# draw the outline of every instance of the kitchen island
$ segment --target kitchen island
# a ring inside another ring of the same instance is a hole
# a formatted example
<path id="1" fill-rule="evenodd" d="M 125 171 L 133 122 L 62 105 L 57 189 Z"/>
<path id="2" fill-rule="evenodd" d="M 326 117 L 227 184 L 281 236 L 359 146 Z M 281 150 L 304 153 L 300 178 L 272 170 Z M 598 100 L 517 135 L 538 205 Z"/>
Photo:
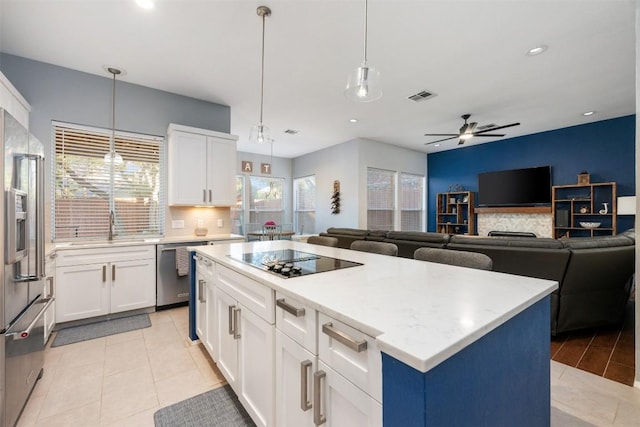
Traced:
<path id="1" fill-rule="evenodd" d="M 211 339 L 203 328 L 198 334 L 224 374 L 227 339 L 257 338 L 256 329 L 242 320 L 244 313 L 257 313 L 262 316 L 262 359 L 252 364 L 263 363 L 263 369 L 250 369 L 225 375 L 244 404 L 258 425 L 284 425 L 286 406 L 282 402 L 296 383 L 303 402 L 287 402 L 288 406 L 299 406 L 299 420 L 308 412 L 314 423 L 338 426 L 344 400 L 331 401 L 341 390 L 331 378 L 336 377 L 347 387 L 353 387 L 371 399 L 353 398 L 360 412 L 370 412 L 365 425 L 405 426 L 476 425 L 550 425 L 549 338 L 549 294 L 558 287 L 556 282 L 288 241 L 271 241 L 192 248 L 196 257 L 211 264 L 209 279 L 212 285 L 203 299 L 205 281 L 196 274 L 191 277 L 197 298 L 190 306 L 204 318 L 204 304 L 210 295 L 216 302 L 206 318 L 215 330 Z M 357 266 L 295 277 L 285 278 L 241 261 L 243 254 L 284 250 L 288 249 L 363 264 Z M 292 380 L 280 366 L 287 364 L 279 343 L 297 335 L 299 328 L 286 332 L 300 314 L 314 324 L 308 329 L 317 331 L 305 346 L 308 355 L 297 372 L 298 382 Z M 275 400 L 258 403 L 250 396 L 251 386 L 244 388 L 250 375 L 265 375 L 261 382 L 275 391 Z M 314 387 L 307 386 L 306 362 L 314 367 Z M 243 290 L 242 284 L 250 281 L 253 290 Z M 274 366 L 272 374 L 257 373 Z M 292 309 L 291 300 L 305 308 Z M 229 293 L 236 298 L 224 305 Z M 194 260 L 193 271 L 200 271 Z M 346 353 L 355 350 L 353 359 Z"/>

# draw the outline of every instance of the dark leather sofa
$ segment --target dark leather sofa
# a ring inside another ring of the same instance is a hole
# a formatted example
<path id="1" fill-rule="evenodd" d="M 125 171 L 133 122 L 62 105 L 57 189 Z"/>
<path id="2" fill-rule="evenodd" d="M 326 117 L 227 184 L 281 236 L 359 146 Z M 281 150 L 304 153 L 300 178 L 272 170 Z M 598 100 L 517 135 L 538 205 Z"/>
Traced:
<path id="1" fill-rule="evenodd" d="M 348 248 L 353 240 L 373 240 L 394 243 L 399 247 L 398 256 L 412 258 L 415 250 L 420 247 L 433 247 L 484 253 L 492 259 L 494 271 L 553 280 L 559 282 L 559 289 L 551 295 L 551 331 L 553 335 L 578 329 L 596 327 L 622 322 L 633 281 L 635 261 L 635 230 L 629 230 L 615 236 L 605 236 L 589 238 L 573 238 L 557 240 L 548 238 L 504 237 L 485 237 L 422 232 L 373 231 L 343 228 L 329 228 L 323 235 L 337 238 L 339 247 Z"/>

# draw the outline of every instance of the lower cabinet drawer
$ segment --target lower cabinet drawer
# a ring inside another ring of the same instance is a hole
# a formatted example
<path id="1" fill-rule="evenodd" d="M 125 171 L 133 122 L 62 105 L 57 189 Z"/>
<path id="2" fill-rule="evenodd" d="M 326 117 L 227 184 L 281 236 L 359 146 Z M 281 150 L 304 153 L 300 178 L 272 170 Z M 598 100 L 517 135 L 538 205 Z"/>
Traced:
<path id="1" fill-rule="evenodd" d="M 240 303 L 264 319 L 270 324 L 275 324 L 274 293 L 272 289 L 252 279 L 222 265 L 217 265 L 215 271 L 215 279 L 216 286 L 226 292 Z"/>
<path id="2" fill-rule="evenodd" d="M 314 355 L 317 355 L 317 319 L 316 310 L 304 305 L 302 301 L 276 292 L 276 327 L 285 334 Z"/>
<path id="3" fill-rule="evenodd" d="M 318 348 L 319 359 L 324 362 L 351 382 L 378 401 L 382 401 L 381 381 L 382 373 L 381 354 L 377 347 L 375 338 L 369 336 L 345 324 L 322 313 L 318 313 Z"/>

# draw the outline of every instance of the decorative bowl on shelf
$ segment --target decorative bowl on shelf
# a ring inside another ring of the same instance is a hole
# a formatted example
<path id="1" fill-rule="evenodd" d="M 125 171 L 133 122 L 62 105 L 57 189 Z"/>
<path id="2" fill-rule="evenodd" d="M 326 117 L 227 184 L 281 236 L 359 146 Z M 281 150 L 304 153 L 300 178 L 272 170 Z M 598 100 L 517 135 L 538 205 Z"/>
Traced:
<path id="1" fill-rule="evenodd" d="M 579 222 L 580 226 L 584 228 L 597 228 L 602 224 L 599 222 Z"/>

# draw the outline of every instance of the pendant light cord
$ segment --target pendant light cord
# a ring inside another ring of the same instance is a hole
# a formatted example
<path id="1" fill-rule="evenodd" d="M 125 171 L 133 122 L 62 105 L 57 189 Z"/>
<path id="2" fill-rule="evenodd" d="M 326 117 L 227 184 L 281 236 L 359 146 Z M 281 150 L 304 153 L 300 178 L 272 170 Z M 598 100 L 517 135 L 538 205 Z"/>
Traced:
<path id="1" fill-rule="evenodd" d="M 265 21 L 267 14 L 262 14 L 262 39 L 261 74 L 261 85 L 260 108 L 260 121 L 259 125 L 262 126 L 263 120 L 263 111 L 264 89 L 264 74 L 265 52 Z"/>
<path id="2" fill-rule="evenodd" d="M 367 60 L 367 48 L 368 28 L 368 0 L 365 0 L 365 14 L 364 35 L 364 61 L 366 64 Z"/>
<path id="3" fill-rule="evenodd" d="M 110 148 L 112 160 L 112 162 L 114 157 L 115 151 L 115 101 L 116 79 L 116 74 L 114 71 L 113 75 L 112 96 L 112 118 L 111 127 L 112 131 L 111 146 Z"/>

